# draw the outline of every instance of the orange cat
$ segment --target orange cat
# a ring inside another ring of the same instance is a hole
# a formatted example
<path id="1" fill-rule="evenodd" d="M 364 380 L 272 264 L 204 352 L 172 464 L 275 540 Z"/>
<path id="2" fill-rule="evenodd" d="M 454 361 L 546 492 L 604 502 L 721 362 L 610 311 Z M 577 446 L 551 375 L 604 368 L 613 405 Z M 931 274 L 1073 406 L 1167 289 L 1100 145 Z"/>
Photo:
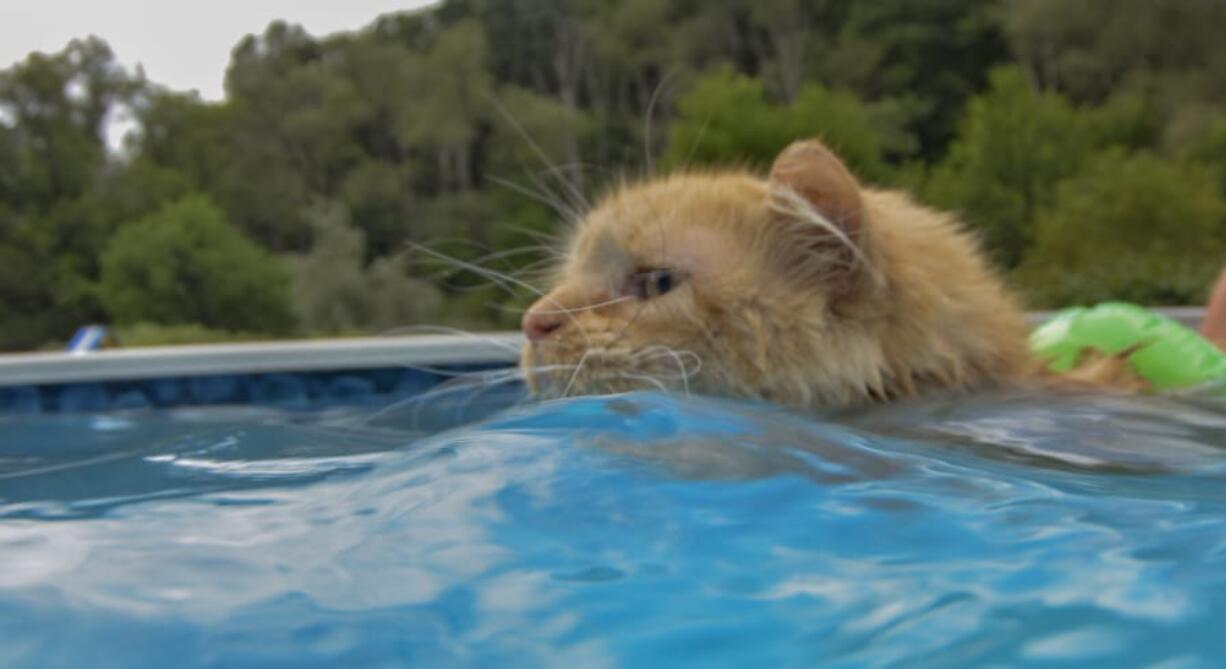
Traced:
<path id="1" fill-rule="evenodd" d="M 974 242 L 950 215 L 926 209 L 902 193 L 862 187 L 832 152 L 815 140 L 793 143 L 778 156 L 767 180 L 745 173 L 685 173 L 626 187 L 604 199 L 578 226 L 554 287 L 525 313 L 522 366 L 533 390 L 544 397 L 656 387 L 743 398 L 760 398 L 798 407 L 830 407 L 905 397 L 933 389 L 959 389 L 994 384 L 1023 375 L 1029 367 L 1026 321 L 1017 303 L 993 273 Z"/>

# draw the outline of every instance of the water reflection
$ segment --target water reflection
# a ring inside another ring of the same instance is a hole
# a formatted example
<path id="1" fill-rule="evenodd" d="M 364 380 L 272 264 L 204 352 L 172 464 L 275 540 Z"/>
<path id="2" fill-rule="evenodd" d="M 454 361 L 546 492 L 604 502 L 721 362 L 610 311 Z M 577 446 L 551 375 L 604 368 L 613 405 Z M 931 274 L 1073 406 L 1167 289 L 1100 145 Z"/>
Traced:
<path id="1" fill-rule="evenodd" d="M 640 393 L 508 407 L 481 423 L 435 419 L 440 432 L 423 437 L 420 414 L 217 412 L 130 414 L 99 419 L 32 417 L 12 428 L 0 449 L 0 665 L 79 666 L 105 655 L 114 666 L 334 665 L 595 666 L 711 665 L 1104 666 L 1226 662 L 1218 631 L 1226 622 L 1225 410 L 1214 394 L 1153 398 L 1003 394 L 927 401 L 819 417 L 761 405 Z"/>

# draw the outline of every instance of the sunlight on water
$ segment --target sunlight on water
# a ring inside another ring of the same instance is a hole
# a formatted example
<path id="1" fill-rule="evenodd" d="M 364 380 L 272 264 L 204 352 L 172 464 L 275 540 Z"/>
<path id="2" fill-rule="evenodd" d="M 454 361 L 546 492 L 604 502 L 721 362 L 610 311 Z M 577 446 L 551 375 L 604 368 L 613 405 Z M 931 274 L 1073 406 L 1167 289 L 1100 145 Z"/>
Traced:
<path id="1" fill-rule="evenodd" d="M 816 418 L 770 407 L 645 393 L 520 406 L 492 414 L 507 397 L 366 412 L 327 410 L 308 414 L 242 409 L 3 419 L 0 446 L 0 667 L 329 666 L 870 666 L 1217 667 L 1226 661 L 1226 403 L 1208 391 L 1183 397 L 989 395 L 967 400 L 934 400 Z"/>

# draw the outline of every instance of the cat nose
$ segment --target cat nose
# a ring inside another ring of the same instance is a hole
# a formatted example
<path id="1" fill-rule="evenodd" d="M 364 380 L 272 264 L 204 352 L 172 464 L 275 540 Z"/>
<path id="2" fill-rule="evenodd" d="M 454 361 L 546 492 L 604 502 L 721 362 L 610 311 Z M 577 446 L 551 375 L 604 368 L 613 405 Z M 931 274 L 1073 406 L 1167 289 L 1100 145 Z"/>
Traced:
<path id="1" fill-rule="evenodd" d="M 542 340 L 561 327 L 564 322 L 564 314 L 555 307 L 543 306 L 539 303 L 532 306 L 524 315 L 521 322 L 521 328 L 527 338 L 534 342 Z"/>

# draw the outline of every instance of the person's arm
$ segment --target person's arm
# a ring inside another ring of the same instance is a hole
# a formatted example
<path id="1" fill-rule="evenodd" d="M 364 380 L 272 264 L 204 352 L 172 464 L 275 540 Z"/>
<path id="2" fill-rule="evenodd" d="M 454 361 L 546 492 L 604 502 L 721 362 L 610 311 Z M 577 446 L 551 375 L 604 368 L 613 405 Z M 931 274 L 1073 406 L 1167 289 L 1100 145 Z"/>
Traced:
<path id="1" fill-rule="evenodd" d="M 1224 350 L 1226 350 L 1226 270 L 1224 270 L 1215 284 L 1206 307 L 1204 318 L 1201 327 L 1201 334 Z"/>

